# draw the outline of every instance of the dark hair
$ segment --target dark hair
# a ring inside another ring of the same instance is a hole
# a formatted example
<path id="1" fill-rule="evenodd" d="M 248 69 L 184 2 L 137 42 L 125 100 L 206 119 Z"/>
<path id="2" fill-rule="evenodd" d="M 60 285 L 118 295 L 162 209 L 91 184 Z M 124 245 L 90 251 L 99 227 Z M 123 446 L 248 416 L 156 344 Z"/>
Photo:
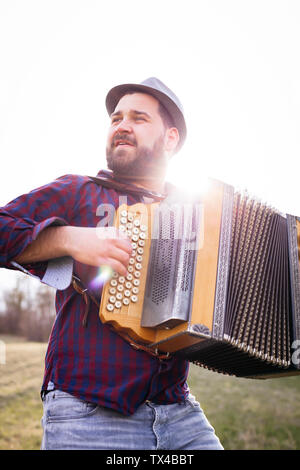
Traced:
<path id="1" fill-rule="evenodd" d="M 166 129 L 173 127 L 174 127 L 174 123 L 172 117 L 162 103 L 159 100 L 159 108 L 158 110 L 164 124 Z"/>

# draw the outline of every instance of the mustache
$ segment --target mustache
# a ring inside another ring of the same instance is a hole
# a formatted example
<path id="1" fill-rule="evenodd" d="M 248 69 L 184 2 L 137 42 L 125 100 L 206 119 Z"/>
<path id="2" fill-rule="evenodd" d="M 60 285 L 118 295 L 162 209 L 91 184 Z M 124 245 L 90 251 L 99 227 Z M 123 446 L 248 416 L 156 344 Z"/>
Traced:
<path id="1" fill-rule="evenodd" d="M 111 143 L 111 147 L 113 147 L 114 146 L 116 142 L 120 140 L 135 146 L 137 145 L 136 139 L 132 136 L 125 135 L 117 133 L 113 138 Z"/>

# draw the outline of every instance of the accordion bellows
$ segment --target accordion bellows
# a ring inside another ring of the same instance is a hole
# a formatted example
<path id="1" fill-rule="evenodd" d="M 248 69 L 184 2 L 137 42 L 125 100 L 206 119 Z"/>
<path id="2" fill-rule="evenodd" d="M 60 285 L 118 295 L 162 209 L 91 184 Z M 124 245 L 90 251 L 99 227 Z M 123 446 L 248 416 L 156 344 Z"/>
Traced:
<path id="1" fill-rule="evenodd" d="M 300 343 L 300 273 L 299 255 L 300 222 L 297 217 L 283 214 L 247 194 L 234 191 L 234 187 L 212 180 L 210 188 L 201 199 L 191 202 L 170 198 L 159 204 L 124 206 L 119 208 L 114 224 L 126 232 L 132 240 L 133 248 L 128 277 L 123 278 L 117 275 L 104 287 L 100 309 L 100 320 L 110 323 L 118 332 L 126 332 L 127 336 L 156 352 L 176 354 L 199 365 L 222 373 L 251 378 L 264 378 L 298 374 L 300 367 L 296 348 Z"/>

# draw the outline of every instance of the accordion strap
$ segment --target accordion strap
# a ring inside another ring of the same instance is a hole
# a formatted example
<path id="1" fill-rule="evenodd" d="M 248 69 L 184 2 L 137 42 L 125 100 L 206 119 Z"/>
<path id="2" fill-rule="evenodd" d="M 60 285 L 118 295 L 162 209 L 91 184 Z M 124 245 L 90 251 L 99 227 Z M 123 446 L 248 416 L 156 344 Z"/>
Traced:
<path id="1" fill-rule="evenodd" d="M 135 185 L 131 183 L 124 180 L 119 180 L 121 179 L 116 180 L 109 172 L 103 171 L 96 177 L 92 176 L 88 176 L 92 181 L 98 185 L 108 188 L 114 189 L 121 192 L 126 192 L 126 193 L 138 196 L 143 197 L 143 196 L 151 198 L 157 201 L 161 201 L 165 199 L 166 195 L 157 193 Z"/>
<path id="2" fill-rule="evenodd" d="M 73 287 L 76 292 L 83 296 L 86 305 L 85 310 L 82 321 L 83 328 L 87 326 L 88 319 L 88 315 L 90 310 L 90 300 L 92 300 L 95 305 L 99 308 L 100 307 L 99 303 L 89 290 L 83 286 L 82 281 L 78 277 L 73 275 L 72 282 Z M 133 340 L 129 334 L 119 331 L 111 327 L 112 330 L 120 336 L 126 341 L 134 348 L 138 350 L 141 350 L 148 353 L 153 356 L 161 360 L 170 358 L 170 353 L 163 353 L 165 354 L 160 353 L 156 350 L 152 350 L 148 347 Z"/>

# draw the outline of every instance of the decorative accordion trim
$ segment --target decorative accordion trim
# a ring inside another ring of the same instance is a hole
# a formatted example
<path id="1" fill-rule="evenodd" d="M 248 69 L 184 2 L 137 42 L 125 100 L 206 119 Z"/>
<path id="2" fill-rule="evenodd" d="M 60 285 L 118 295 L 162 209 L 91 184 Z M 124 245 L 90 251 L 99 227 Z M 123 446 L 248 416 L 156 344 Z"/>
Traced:
<path id="1" fill-rule="evenodd" d="M 230 244 L 232 220 L 233 200 L 234 191 L 232 186 L 224 185 L 223 203 L 221 224 L 219 253 L 217 277 L 215 295 L 214 319 L 213 322 L 213 338 L 222 338 L 224 327 L 224 320 L 226 304 L 227 283 L 229 268 Z"/>

